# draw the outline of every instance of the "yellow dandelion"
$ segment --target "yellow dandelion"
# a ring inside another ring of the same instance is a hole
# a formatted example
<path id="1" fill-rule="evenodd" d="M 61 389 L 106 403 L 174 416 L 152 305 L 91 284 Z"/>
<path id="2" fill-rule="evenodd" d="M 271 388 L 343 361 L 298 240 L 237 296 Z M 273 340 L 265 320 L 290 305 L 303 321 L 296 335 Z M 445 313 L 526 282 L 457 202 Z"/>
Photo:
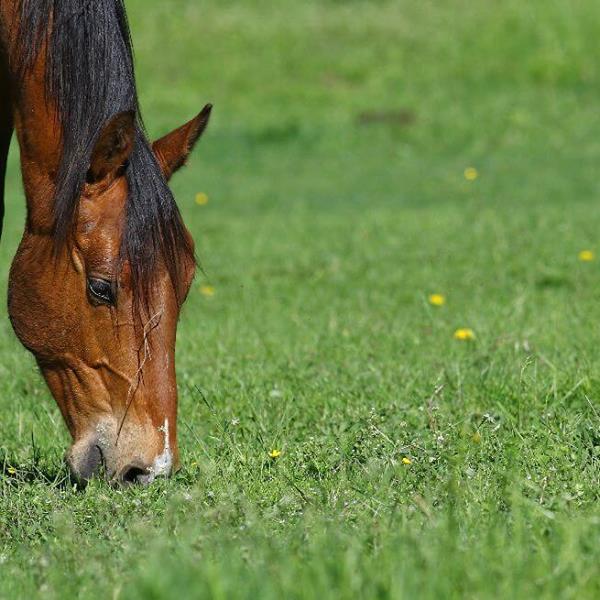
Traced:
<path id="1" fill-rule="evenodd" d="M 472 440 L 475 444 L 479 444 L 481 441 L 481 435 L 479 431 L 477 431 L 473 434 L 472 438 Z"/>
<path id="2" fill-rule="evenodd" d="M 435 293 L 437 294 L 431 294 L 429 297 L 429 303 L 434 306 L 438 307 L 442 306 L 446 303 L 446 299 L 444 295 Z"/>
<path id="3" fill-rule="evenodd" d="M 412 464 L 412 460 L 411 459 L 407 457 L 403 457 L 402 460 L 402 462 L 404 465 L 408 465 Z"/>
<path id="4" fill-rule="evenodd" d="M 476 168 L 472 167 L 467 167 L 464 172 L 464 176 L 467 181 L 473 181 L 477 179 L 479 175 L 479 174 Z"/>
<path id="5" fill-rule="evenodd" d="M 195 199 L 196 204 L 200 206 L 204 206 L 208 204 L 209 200 L 208 195 L 205 193 L 201 192 L 196 194 Z"/>
<path id="6" fill-rule="evenodd" d="M 14 467 L 8 467 L 7 471 L 8 471 L 9 474 L 14 475 L 18 472 L 17 471 Z"/>
<path id="7" fill-rule="evenodd" d="M 455 339 L 461 341 L 471 341 L 475 339 L 475 334 L 473 330 L 468 328 L 460 328 L 455 331 L 454 336 Z"/>
<path id="8" fill-rule="evenodd" d="M 207 285 L 201 285 L 200 290 L 201 294 L 206 297 L 213 297 L 215 294 L 215 289 L 213 286 Z"/>
<path id="9" fill-rule="evenodd" d="M 269 457 L 272 459 L 276 459 L 280 457 L 282 453 L 281 450 L 276 449 L 272 449 L 269 453 Z"/>
<path id="10" fill-rule="evenodd" d="M 583 250 L 579 252 L 578 257 L 580 261 L 589 262 L 595 260 L 595 255 L 593 251 L 589 250 Z"/>

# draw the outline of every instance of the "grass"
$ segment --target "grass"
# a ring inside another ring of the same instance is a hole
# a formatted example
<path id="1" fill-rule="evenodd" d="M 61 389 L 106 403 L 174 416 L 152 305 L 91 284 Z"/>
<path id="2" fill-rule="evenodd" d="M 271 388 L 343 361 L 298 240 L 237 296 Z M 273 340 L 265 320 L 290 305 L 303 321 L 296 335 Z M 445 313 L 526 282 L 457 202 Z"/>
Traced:
<path id="1" fill-rule="evenodd" d="M 146 489 L 116 490 L 97 480 L 82 493 L 68 487 L 62 457 L 68 442 L 58 411 L 29 357 L 15 339 L 5 314 L 0 321 L 1 445 L 4 467 L 0 482 L 0 596 L 60 598 L 372 598 L 597 598 L 600 594 L 600 361 L 598 350 L 600 263 L 577 260 L 583 248 L 599 253 L 600 75 L 600 6 L 592 0 L 518 2 L 412 1 L 173 0 L 161 3 L 129 0 L 143 107 L 150 132 L 156 137 L 195 114 L 207 100 L 216 103 L 214 119 L 189 168 L 173 182 L 182 211 L 197 241 L 204 270 L 191 293 L 179 329 L 180 442 L 184 469 L 175 477 Z M 2 286 L 22 228 L 24 216 L 16 153 L 12 155 L 7 222 L 0 252 Z M 455 341 L 452 333 L 463 326 L 474 330 L 474 342 Z M 426 300 L 434 292 L 446 294 L 446 305 L 435 309 Z M 477 167 L 480 176 L 470 183 L 463 175 L 466 167 Z M 196 192 L 209 194 L 208 206 L 195 205 Z M 213 298 L 200 294 L 202 284 L 215 287 Z"/>

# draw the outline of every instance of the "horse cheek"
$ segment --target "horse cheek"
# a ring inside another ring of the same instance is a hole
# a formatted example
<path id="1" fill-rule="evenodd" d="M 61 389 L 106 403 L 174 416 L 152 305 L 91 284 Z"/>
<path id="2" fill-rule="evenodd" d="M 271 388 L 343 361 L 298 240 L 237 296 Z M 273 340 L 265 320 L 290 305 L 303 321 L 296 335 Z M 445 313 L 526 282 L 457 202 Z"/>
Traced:
<path id="1" fill-rule="evenodd" d="M 60 280 L 50 263 L 40 255 L 39 244 L 30 243 L 26 236 L 21 243 L 12 265 L 9 278 L 8 309 L 13 328 L 17 336 L 26 348 L 34 354 L 38 360 L 53 362 L 66 352 L 72 351 L 71 342 L 81 338 L 78 334 L 79 326 L 77 315 L 81 315 L 81 307 L 74 306 L 71 290 L 74 275 L 71 270 L 61 273 Z"/>

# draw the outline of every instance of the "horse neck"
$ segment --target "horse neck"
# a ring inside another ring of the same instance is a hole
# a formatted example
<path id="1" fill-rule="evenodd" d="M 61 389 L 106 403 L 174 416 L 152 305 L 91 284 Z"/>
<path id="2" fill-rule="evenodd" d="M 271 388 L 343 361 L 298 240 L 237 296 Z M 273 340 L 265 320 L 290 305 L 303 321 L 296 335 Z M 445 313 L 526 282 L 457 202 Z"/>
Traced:
<path id="1" fill-rule="evenodd" d="M 0 95 L 0 235 L 1 237 L 4 214 L 5 177 L 7 165 L 9 147 L 13 129 L 11 104 L 8 92 L 9 88 L 8 84 L 9 79 L 7 70 L 0 55 L 0 90 L 5 90 Z"/>
<path id="2" fill-rule="evenodd" d="M 28 226 L 39 231 L 51 231 L 53 220 L 52 207 L 56 186 L 55 182 L 61 155 L 61 144 L 60 127 L 53 110 L 44 100 L 45 95 L 43 85 L 26 86 L 26 90 L 14 104 L 14 119 L 15 129 L 20 148 L 21 167 L 28 212 Z"/>
<path id="3" fill-rule="evenodd" d="M 13 124 L 12 105 L 10 96 L 8 62 L 5 42 L 2 33 L 5 28 L 2 25 L 2 14 L 0 11 L 0 237 L 1 235 L 4 215 L 5 177 L 7 165 L 9 148 L 13 130 Z M 0 10 L 3 10 L 2 5 L 0 0 Z"/>
<path id="4" fill-rule="evenodd" d="M 52 210 L 56 176 L 61 156 L 61 131 L 55 107 L 50 103 L 45 92 L 45 71 L 46 57 L 43 48 L 33 67 L 25 79 L 18 87 L 13 84 L 11 89 L 11 82 L 17 81 L 17 76 L 5 62 L 4 76 L 7 83 L 3 89 L 9 91 L 0 97 L 0 172 L 2 172 L 2 157 L 3 139 L 7 148 L 14 127 L 20 148 L 21 167 L 28 211 L 27 227 L 41 233 L 50 232 L 52 228 L 53 218 Z M 11 26 L 15 19 L 16 2 L 0 0 L 0 50 L 13 48 L 15 41 L 9 35 L 19 35 L 18 29 Z M 0 85 L 3 76 L 0 72 Z"/>
<path id="5" fill-rule="evenodd" d="M 43 64 L 36 67 L 19 91 L 13 95 L 12 110 L 14 126 L 20 149 L 21 167 L 27 206 L 27 227 L 38 233 L 51 233 L 53 226 L 53 202 L 56 186 L 55 182 L 61 155 L 61 130 L 54 107 L 47 102 L 43 77 L 44 69 Z"/>

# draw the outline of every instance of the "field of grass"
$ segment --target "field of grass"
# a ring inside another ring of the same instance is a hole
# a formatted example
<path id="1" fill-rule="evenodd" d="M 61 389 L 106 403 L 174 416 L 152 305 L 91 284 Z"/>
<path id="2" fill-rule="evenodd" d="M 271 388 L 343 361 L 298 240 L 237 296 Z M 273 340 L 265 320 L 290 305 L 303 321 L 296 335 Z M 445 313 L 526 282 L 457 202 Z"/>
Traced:
<path id="1" fill-rule="evenodd" d="M 69 440 L 58 412 L 33 362 L 17 342 L 2 308 L 0 335 L 0 598 L 99 598 L 587 598 L 600 598 L 600 261 L 579 261 L 582 249 L 600 253 L 600 6 L 595 0 L 479 0 L 305 0 L 127 0 L 137 56 L 140 93 L 148 129 L 156 137 L 194 115 L 207 100 L 215 104 L 214 119 L 188 168 L 175 178 L 174 188 L 203 265 L 181 320 L 178 343 L 182 472 L 149 488 L 114 489 L 96 480 L 84 491 L 71 490 L 62 458 Z M 7 221 L 0 251 L 2 293 L 24 219 L 17 153 L 12 154 Z M 472 328 L 475 340 L 454 340 L 457 328 Z M 431 293 L 446 295 L 444 307 L 429 305 Z M 206 207 L 194 203 L 198 191 L 209 195 Z M 470 182 L 463 173 L 471 166 L 479 176 Z M 214 286 L 214 297 L 201 294 L 205 285 Z"/>

